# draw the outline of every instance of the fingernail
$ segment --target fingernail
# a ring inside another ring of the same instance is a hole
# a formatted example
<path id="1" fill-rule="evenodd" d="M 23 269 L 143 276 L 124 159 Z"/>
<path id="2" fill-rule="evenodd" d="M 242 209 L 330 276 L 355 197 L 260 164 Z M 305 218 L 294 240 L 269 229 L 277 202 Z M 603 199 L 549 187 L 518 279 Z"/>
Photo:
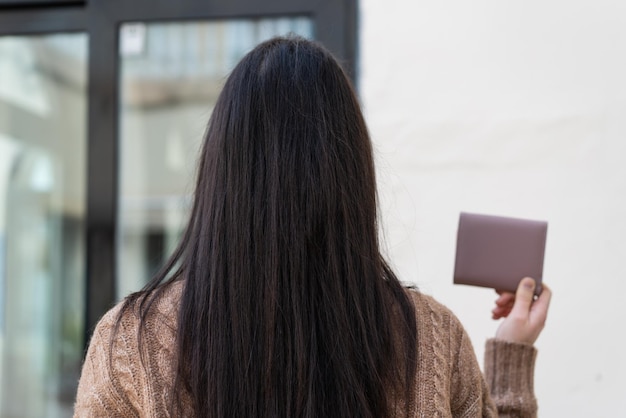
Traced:
<path id="1" fill-rule="evenodd" d="M 523 285 L 526 289 L 531 290 L 533 290 L 535 286 L 535 282 L 534 280 L 530 278 L 526 278 L 524 281 Z"/>

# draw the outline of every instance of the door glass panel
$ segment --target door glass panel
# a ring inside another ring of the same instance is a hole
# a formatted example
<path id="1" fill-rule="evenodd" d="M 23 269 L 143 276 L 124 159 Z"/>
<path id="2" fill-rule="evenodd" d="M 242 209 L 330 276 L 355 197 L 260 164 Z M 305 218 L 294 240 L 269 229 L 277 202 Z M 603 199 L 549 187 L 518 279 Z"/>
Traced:
<path id="1" fill-rule="evenodd" d="M 176 244 L 186 220 L 194 181 L 193 176 L 199 147 L 212 109 L 226 77 L 240 59 L 258 43 L 274 36 L 293 33 L 310 38 L 314 35 L 311 19 L 304 17 L 264 19 L 174 23 L 128 23 L 121 26 L 119 47 L 121 68 L 120 101 L 120 171 L 117 243 L 117 297 L 121 298 L 142 287 L 171 252 Z"/>
<path id="2" fill-rule="evenodd" d="M 0 37 L 0 387 L 0 417 L 71 417 L 76 384 L 79 374 L 83 348 L 85 255 L 84 248 L 87 38 L 86 34 L 57 34 L 45 36 Z"/>

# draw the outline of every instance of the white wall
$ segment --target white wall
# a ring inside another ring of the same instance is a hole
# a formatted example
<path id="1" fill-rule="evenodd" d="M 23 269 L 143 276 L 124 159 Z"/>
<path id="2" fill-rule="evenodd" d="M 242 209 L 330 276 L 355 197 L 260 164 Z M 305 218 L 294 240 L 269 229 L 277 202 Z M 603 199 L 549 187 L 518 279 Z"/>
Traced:
<path id="1" fill-rule="evenodd" d="M 413 282 L 452 308 L 466 326 L 481 360 L 484 340 L 493 335 L 498 324 L 489 318 L 495 294 L 487 289 L 452 286 L 456 227 L 460 210 L 549 220 L 549 227 L 544 279 L 553 288 L 554 296 L 547 327 L 537 343 L 539 351 L 535 381 L 541 417 L 613 417 L 623 413 L 623 397 L 626 393 L 625 323 L 624 303 L 626 291 L 626 101 L 626 2 L 605 0 L 479 1 L 432 2 L 401 0 L 361 0 L 361 94 L 377 152 L 382 208 L 389 256 L 402 280 Z"/>

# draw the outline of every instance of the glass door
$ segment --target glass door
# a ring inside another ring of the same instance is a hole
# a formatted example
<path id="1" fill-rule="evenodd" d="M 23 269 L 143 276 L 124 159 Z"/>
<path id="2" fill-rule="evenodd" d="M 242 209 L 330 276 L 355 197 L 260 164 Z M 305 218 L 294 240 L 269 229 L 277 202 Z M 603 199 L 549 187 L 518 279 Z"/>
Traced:
<path id="1" fill-rule="evenodd" d="M 84 325 L 85 248 L 84 244 L 87 53 L 87 36 L 82 33 L 39 36 L 0 36 L 0 417 L 52 417 L 71 416 L 74 394 L 82 360 Z"/>
<path id="2" fill-rule="evenodd" d="M 118 299 L 141 288 L 170 254 L 176 244 L 187 217 L 194 180 L 193 176 L 200 144 L 212 109 L 226 77 L 240 59 L 259 42 L 275 36 L 292 33 L 313 38 L 313 23 L 308 17 L 287 17 L 283 18 L 238 19 L 217 21 L 173 23 L 126 23 L 121 26 L 119 40 L 120 79 L 119 108 L 119 162 L 116 290 Z"/>

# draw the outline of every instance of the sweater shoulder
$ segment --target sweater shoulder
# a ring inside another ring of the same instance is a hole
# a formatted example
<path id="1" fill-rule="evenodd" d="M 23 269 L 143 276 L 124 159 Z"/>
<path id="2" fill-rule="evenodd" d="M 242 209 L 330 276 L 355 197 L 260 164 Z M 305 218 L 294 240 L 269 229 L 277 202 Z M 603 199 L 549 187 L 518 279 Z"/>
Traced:
<path id="1" fill-rule="evenodd" d="M 418 323 L 426 321 L 430 322 L 434 321 L 439 323 L 444 323 L 458 332 L 464 329 L 460 321 L 453 311 L 442 303 L 438 301 L 433 297 L 425 294 L 415 289 L 406 289 L 415 307 Z"/>
<path id="2" fill-rule="evenodd" d="M 104 334 L 109 334 L 114 331 L 118 332 L 127 333 L 132 331 L 136 332 L 141 322 L 141 315 L 140 310 L 143 304 L 147 309 L 145 319 L 149 321 L 156 321 L 161 322 L 169 327 L 174 328 L 183 287 L 183 283 L 179 281 L 167 285 L 153 296 L 149 295 L 142 295 L 131 301 L 127 298 L 119 302 L 102 316 L 97 325 L 96 330 Z M 152 296 L 155 300 L 151 300 Z"/>

